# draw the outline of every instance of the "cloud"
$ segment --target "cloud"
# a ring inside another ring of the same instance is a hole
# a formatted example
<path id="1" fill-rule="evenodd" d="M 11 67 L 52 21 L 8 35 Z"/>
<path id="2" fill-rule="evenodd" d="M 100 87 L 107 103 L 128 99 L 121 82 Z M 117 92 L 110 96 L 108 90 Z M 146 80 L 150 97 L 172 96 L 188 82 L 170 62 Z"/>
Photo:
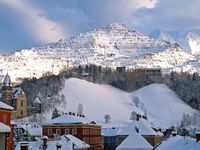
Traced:
<path id="1" fill-rule="evenodd" d="M 135 17 L 140 23 L 136 26 L 142 30 L 145 30 L 149 32 L 156 28 L 159 28 L 165 30 L 179 30 L 181 31 L 195 29 L 199 29 L 200 27 L 200 15 L 199 17 L 200 9 L 198 8 L 200 5 L 200 1 L 194 0 L 180 0 L 182 1 L 176 0 L 170 0 L 164 1 L 166 0 L 160 0 L 157 6 L 153 9 L 148 9 L 142 10 L 137 12 L 133 17 Z"/>
<path id="2" fill-rule="evenodd" d="M 51 20 L 47 18 L 45 12 L 44 12 L 41 10 L 40 10 L 27 1 L 23 0 L 1 0 L 0 3 L 4 4 L 7 7 L 15 11 L 19 17 L 19 21 L 23 22 L 21 23 L 27 32 L 30 34 L 41 43 L 46 43 L 52 41 L 56 41 L 62 38 L 65 38 L 66 34 L 66 29 L 65 29 L 58 23 Z"/>
<path id="3" fill-rule="evenodd" d="M 35 46 L 50 42 L 51 41 L 56 41 L 62 38 L 67 38 L 75 35 L 78 33 L 87 31 L 96 28 L 102 27 L 110 23 L 116 22 L 125 24 L 129 27 L 135 28 L 145 33 L 148 33 L 157 28 L 165 30 L 188 30 L 196 28 L 200 28 L 200 9 L 198 8 L 200 5 L 200 0 L 126 0 L 61 0 L 57 1 L 53 0 L 0 0 L 0 17 L 1 21 L 0 26 L 0 43 L 1 43 L 0 47 L 7 47 L 11 48 L 15 47 L 19 48 Z"/>
<path id="4" fill-rule="evenodd" d="M 129 19 L 132 15 L 133 13 L 140 9 L 145 8 L 153 8 L 156 6 L 157 2 L 157 0 L 118 0 L 112 1 L 114 0 L 103 0 L 99 1 L 89 0 L 80 1 L 82 0 L 77 0 L 77 7 L 82 9 L 83 12 L 87 15 L 90 20 L 90 25 L 95 26 L 100 26 L 105 25 L 109 23 L 117 22 L 122 23 L 126 23 L 128 18 Z"/>

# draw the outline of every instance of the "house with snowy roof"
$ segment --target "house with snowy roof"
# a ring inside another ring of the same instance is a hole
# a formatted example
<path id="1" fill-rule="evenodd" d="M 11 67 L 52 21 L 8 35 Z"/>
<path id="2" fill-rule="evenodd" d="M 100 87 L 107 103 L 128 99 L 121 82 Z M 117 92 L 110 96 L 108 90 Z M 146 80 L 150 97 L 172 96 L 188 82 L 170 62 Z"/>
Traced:
<path id="1" fill-rule="evenodd" d="M 42 127 L 40 123 L 38 122 L 28 122 L 18 121 L 15 126 L 15 140 L 18 141 L 19 141 L 27 139 L 33 140 L 37 140 L 37 139 L 42 137 Z"/>
<path id="2" fill-rule="evenodd" d="M 128 136 L 128 137 L 124 139 L 122 143 L 118 146 L 117 146 L 116 150 L 152 150 L 153 148 L 153 146 L 147 142 L 145 138 L 139 134 L 135 132 L 131 132 Z"/>
<path id="3" fill-rule="evenodd" d="M 17 118 L 22 118 L 27 116 L 27 99 L 26 95 L 23 90 L 19 87 L 14 87 L 13 89 L 11 82 L 10 77 L 7 73 L 3 79 L 3 82 L 0 97 L 1 95 L 0 100 L 9 105 L 13 107 L 14 107 L 13 116 Z"/>
<path id="4" fill-rule="evenodd" d="M 86 142 L 82 141 L 74 136 L 69 134 L 67 135 L 62 136 L 58 139 L 53 140 L 49 140 L 47 136 L 44 136 L 41 140 L 35 141 L 23 141 L 18 143 L 14 150 L 42 150 L 40 149 L 47 150 L 85 150 L 90 148 L 90 144 L 89 146 Z"/>
<path id="5" fill-rule="evenodd" d="M 43 136 L 47 136 L 51 139 L 68 134 L 70 134 L 74 136 L 83 141 L 84 141 L 90 145 L 92 149 L 97 150 L 95 149 L 102 150 L 103 148 L 103 138 L 101 134 L 101 126 L 96 124 L 93 120 L 93 122 L 89 121 L 84 115 L 82 115 L 71 112 L 68 113 L 64 114 L 53 119 L 43 124 Z"/>
<path id="6" fill-rule="evenodd" d="M 144 138 L 153 146 L 155 146 L 160 143 L 161 143 L 163 136 L 164 135 L 160 132 L 157 132 L 153 130 L 150 123 L 145 119 L 141 119 L 139 120 L 132 120 L 127 126 L 123 127 L 109 128 L 105 128 L 102 130 L 102 134 L 104 137 L 104 149 L 107 150 L 113 150 L 118 146 L 127 138 L 129 134 L 134 132 L 136 131 Z"/>
<path id="7" fill-rule="evenodd" d="M 42 103 L 40 98 L 38 97 L 40 96 L 36 96 L 34 100 L 33 99 L 32 104 L 28 109 L 28 114 L 31 115 L 39 113 L 40 114 L 42 110 Z"/>
<path id="8" fill-rule="evenodd" d="M 11 126 L 11 114 L 14 109 L 14 108 L 0 101 L 0 147 L 1 145 L 0 149 L 3 148 L 1 149 L 5 150 L 3 149 L 12 150 L 13 144 L 13 126 Z"/>
<path id="9" fill-rule="evenodd" d="M 152 128 L 150 122 L 149 124 L 148 120 L 142 119 L 138 120 L 139 121 L 135 120 L 131 120 L 133 121 L 129 123 L 128 126 L 125 127 L 119 130 L 118 133 L 117 139 L 118 143 L 120 143 L 130 134 L 128 133 L 135 131 L 133 130 L 137 130 L 139 134 L 143 136 L 152 146 L 156 146 L 157 144 L 161 143 L 163 136 L 164 135 L 160 132 L 157 132 Z"/>

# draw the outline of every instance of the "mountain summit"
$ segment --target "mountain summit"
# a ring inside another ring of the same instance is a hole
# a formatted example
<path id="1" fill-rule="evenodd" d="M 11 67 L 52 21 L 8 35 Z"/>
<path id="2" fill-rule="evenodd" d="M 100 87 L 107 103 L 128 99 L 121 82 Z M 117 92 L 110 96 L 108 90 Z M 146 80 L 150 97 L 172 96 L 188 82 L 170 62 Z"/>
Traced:
<path id="1" fill-rule="evenodd" d="M 78 35 L 69 39 L 63 39 L 39 48 L 23 49 L 12 54 L 0 56 L 0 68 L 3 72 L 3 74 L 8 71 L 13 81 L 20 77 L 41 77 L 46 72 L 52 72 L 56 75 L 62 69 L 75 66 L 89 64 L 93 64 L 111 67 L 126 66 L 126 68 L 160 68 L 164 71 L 168 72 L 173 70 L 180 71 L 189 71 L 191 72 L 200 71 L 198 65 L 198 58 L 190 53 L 183 50 L 176 44 L 171 44 L 163 40 L 149 38 L 148 36 L 144 35 L 137 31 L 129 28 L 121 24 L 114 23 L 102 28 L 93 30 L 85 33 L 81 33 Z"/>

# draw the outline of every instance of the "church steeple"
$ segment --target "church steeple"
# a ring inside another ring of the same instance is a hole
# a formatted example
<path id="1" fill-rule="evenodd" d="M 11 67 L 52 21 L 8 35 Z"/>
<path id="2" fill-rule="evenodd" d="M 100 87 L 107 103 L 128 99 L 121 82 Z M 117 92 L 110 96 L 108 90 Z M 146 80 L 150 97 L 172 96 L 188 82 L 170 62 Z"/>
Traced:
<path id="1" fill-rule="evenodd" d="M 12 101 L 12 89 L 10 77 L 8 74 L 9 73 L 7 73 L 3 80 L 2 93 L 2 101 L 7 104 L 12 106 L 13 102 Z"/>
<path id="2" fill-rule="evenodd" d="M 8 72 L 4 78 L 3 82 L 3 86 L 11 86 L 11 82 L 10 77 L 8 74 Z"/>

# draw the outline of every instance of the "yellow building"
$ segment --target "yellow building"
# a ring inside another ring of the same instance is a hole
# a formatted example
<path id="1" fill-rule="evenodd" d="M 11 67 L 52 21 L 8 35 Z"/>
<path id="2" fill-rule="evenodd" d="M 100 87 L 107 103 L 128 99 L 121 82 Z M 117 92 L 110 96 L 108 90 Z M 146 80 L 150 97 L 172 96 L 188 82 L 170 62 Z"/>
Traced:
<path id="1" fill-rule="evenodd" d="M 27 112 L 27 98 L 24 92 L 20 87 L 15 87 L 17 88 L 13 88 L 13 107 L 15 108 L 14 117 L 18 118 L 22 118 L 27 116 L 28 115 Z"/>

